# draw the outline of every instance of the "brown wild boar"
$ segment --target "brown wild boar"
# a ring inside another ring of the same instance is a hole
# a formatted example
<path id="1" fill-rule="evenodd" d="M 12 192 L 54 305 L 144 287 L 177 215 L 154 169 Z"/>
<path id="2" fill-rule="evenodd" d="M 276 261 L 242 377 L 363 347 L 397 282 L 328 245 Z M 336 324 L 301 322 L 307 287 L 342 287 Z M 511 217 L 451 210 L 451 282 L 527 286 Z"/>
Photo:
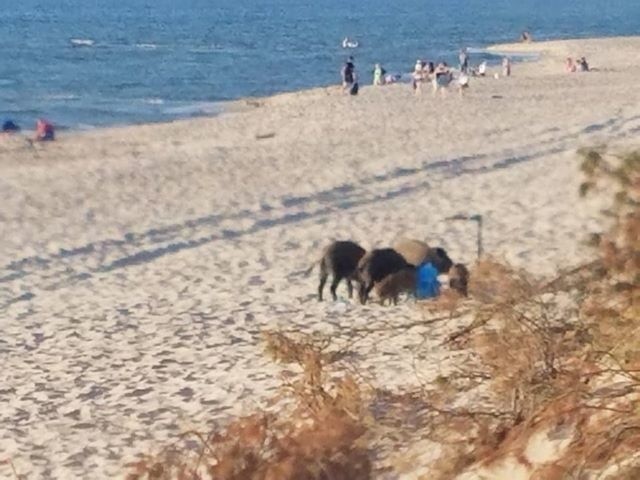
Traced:
<path id="1" fill-rule="evenodd" d="M 361 304 L 365 304 L 371 291 L 376 283 L 380 282 L 387 276 L 405 268 L 409 265 L 403 257 L 397 252 L 390 248 L 371 250 L 361 258 L 357 268 L 356 277 L 359 284 L 359 297 Z"/>
<path id="2" fill-rule="evenodd" d="M 397 304 L 399 295 L 402 293 L 407 293 L 415 295 L 416 285 L 416 268 L 412 266 L 408 266 L 400 270 L 387 276 L 381 281 L 375 285 L 375 290 L 383 306 L 387 300 L 391 300 L 395 306 Z"/>
<path id="3" fill-rule="evenodd" d="M 449 284 L 450 288 L 456 291 L 465 297 L 468 296 L 468 292 L 469 272 L 467 268 L 462 264 L 458 263 L 458 264 L 453 265 L 449 272 Z"/>

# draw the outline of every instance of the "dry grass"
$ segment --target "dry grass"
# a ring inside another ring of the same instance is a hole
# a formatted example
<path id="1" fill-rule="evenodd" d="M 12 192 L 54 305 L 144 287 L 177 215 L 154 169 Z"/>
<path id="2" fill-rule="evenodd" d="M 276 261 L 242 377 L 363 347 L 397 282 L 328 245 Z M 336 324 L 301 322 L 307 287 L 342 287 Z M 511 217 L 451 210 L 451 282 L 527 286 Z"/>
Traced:
<path id="1" fill-rule="evenodd" d="M 297 365 L 300 375 L 284 381 L 284 392 L 294 405 L 276 416 L 256 415 L 238 419 L 219 432 L 202 435 L 191 431 L 158 455 L 144 457 L 131 467 L 130 479 L 220 479 L 224 480 L 369 479 L 376 475 L 375 455 L 385 446 L 407 447 L 418 438 L 427 439 L 442 448 L 436 460 L 428 464 L 428 480 L 449 480 L 470 469 L 491 468 L 509 456 L 528 468 L 532 480 L 581 480 L 600 478 L 628 480 L 640 478 L 640 233 L 640 153 L 610 157 L 602 151 L 583 152 L 586 181 L 582 193 L 601 188 L 613 189 L 616 201 L 609 214 L 614 220 L 611 232 L 594 239 L 600 253 L 595 261 L 543 282 L 492 258 L 484 258 L 472 268 L 469 287 L 470 299 L 463 299 L 451 292 L 434 301 L 419 303 L 425 313 L 449 314 L 437 320 L 459 318 L 463 312 L 473 312 L 471 322 L 450 335 L 444 345 L 473 352 L 473 360 L 461 366 L 455 374 L 439 378 L 427 388 L 402 393 L 387 391 L 382 384 L 365 390 L 351 377 L 332 369 L 346 352 L 333 349 L 332 340 L 322 336 L 293 336 L 278 332 L 264 332 L 266 351 L 275 361 Z M 526 456 L 531 439 L 540 434 L 549 441 L 555 436 L 567 439 L 562 451 L 552 461 L 536 464 Z M 396 468 L 410 474 L 420 456 L 415 454 L 397 459 Z M 468 408 L 452 407 L 475 390 L 485 393 Z"/>
<path id="2" fill-rule="evenodd" d="M 489 376 L 492 400 L 488 408 L 494 415 L 475 416 L 456 427 L 444 421 L 438 435 L 449 444 L 427 478 L 450 479 L 467 469 L 470 462 L 489 467 L 508 457 L 515 458 L 531 472 L 530 478 L 550 480 L 596 478 L 602 471 L 611 473 L 610 478 L 632 478 L 640 466 L 640 328 L 640 210 L 640 153 L 608 157 L 601 151 L 584 152 L 583 171 L 589 176 L 582 193 L 604 186 L 614 190 L 615 204 L 608 214 L 614 218 L 612 231 L 596 239 L 600 257 L 588 264 L 561 274 L 551 282 L 542 282 L 492 259 L 484 259 L 476 265 L 471 274 L 470 294 L 477 303 L 473 322 L 449 337 L 449 345 L 470 348 L 481 358 L 483 371 Z M 528 443 L 537 432 L 553 432 L 562 426 L 567 430 L 568 444 L 559 459 L 539 467 L 531 464 L 525 454 Z M 466 431 L 465 445 L 456 444 L 456 430 Z M 442 403 L 453 402 L 456 391 L 439 398 Z M 478 365 L 468 365 L 468 373 L 477 375 Z"/>
<path id="3" fill-rule="evenodd" d="M 197 432 L 188 432 L 174 445 L 153 456 L 142 456 L 139 461 L 129 465 L 128 480 L 199 480 L 203 479 L 222 480 L 296 480 L 300 479 L 319 480 L 367 480 L 371 478 L 372 466 L 365 437 L 367 430 L 364 420 L 363 400 L 360 388 L 348 375 L 329 382 L 325 370 L 328 356 L 321 349 L 327 344 L 321 340 L 302 337 L 297 341 L 278 332 L 267 332 L 265 336 L 267 352 L 281 361 L 297 363 L 304 374 L 295 382 L 286 384 L 288 393 L 296 400 L 296 404 L 287 415 L 254 415 L 238 419 L 221 431 L 204 435 Z"/>

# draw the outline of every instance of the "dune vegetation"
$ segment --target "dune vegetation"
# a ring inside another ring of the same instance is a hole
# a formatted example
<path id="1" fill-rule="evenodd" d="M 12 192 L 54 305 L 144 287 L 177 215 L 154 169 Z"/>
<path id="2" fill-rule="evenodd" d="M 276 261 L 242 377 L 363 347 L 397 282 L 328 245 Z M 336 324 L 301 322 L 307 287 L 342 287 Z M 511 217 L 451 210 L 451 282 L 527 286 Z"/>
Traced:
<path id="1" fill-rule="evenodd" d="M 351 364 L 349 346 L 336 346 L 328 336 L 279 331 L 264 331 L 265 353 L 283 366 L 281 396 L 273 399 L 274 411 L 248 414 L 213 432 L 186 432 L 161 451 L 145 454 L 127 466 L 128 479 L 186 479 L 254 480 L 411 478 L 436 479 L 636 479 L 640 477 L 640 237 L 640 151 L 614 155 L 601 148 L 580 151 L 585 179 L 580 194 L 612 193 L 614 200 L 607 213 L 612 226 L 608 233 L 588 239 L 594 247 L 594 260 L 551 279 L 540 279 L 486 256 L 472 268 L 469 300 L 447 293 L 434 302 L 418 302 L 426 323 L 439 319 L 464 318 L 464 326 L 452 333 L 440 347 L 454 351 L 467 350 L 469 361 L 461 363 L 455 375 L 442 376 L 418 389 L 396 391 L 366 381 Z"/>

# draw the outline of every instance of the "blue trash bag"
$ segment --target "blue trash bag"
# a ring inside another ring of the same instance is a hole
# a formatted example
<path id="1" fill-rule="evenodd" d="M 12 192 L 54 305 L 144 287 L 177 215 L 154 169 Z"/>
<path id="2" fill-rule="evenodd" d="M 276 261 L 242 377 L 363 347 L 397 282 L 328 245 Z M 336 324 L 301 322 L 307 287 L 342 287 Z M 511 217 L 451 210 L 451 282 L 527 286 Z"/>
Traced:
<path id="1" fill-rule="evenodd" d="M 416 283 L 416 297 L 419 299 L 432 298 L 438 296 L 440 291 L 440 283 L 437 278 L 439 273 L 437 269 L 429 262 L 421 265 L 417 268 Z"/>

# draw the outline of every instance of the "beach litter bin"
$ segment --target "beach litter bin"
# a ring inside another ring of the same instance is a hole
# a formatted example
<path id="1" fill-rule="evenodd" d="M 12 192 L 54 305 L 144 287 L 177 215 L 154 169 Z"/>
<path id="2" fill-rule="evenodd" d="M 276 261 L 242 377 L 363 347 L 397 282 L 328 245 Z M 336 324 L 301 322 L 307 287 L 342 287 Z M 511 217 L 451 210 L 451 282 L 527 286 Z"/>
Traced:
<path id="1" fill-rule="evenodd" d="M 439 273 L 437 269 L 429 262 L 422 264 L 417 268 L 416 283 L 416 298 L 419 299 L 433 298 L 439 295 L 440 287 L 440 283 L 437 278 Z"/>

